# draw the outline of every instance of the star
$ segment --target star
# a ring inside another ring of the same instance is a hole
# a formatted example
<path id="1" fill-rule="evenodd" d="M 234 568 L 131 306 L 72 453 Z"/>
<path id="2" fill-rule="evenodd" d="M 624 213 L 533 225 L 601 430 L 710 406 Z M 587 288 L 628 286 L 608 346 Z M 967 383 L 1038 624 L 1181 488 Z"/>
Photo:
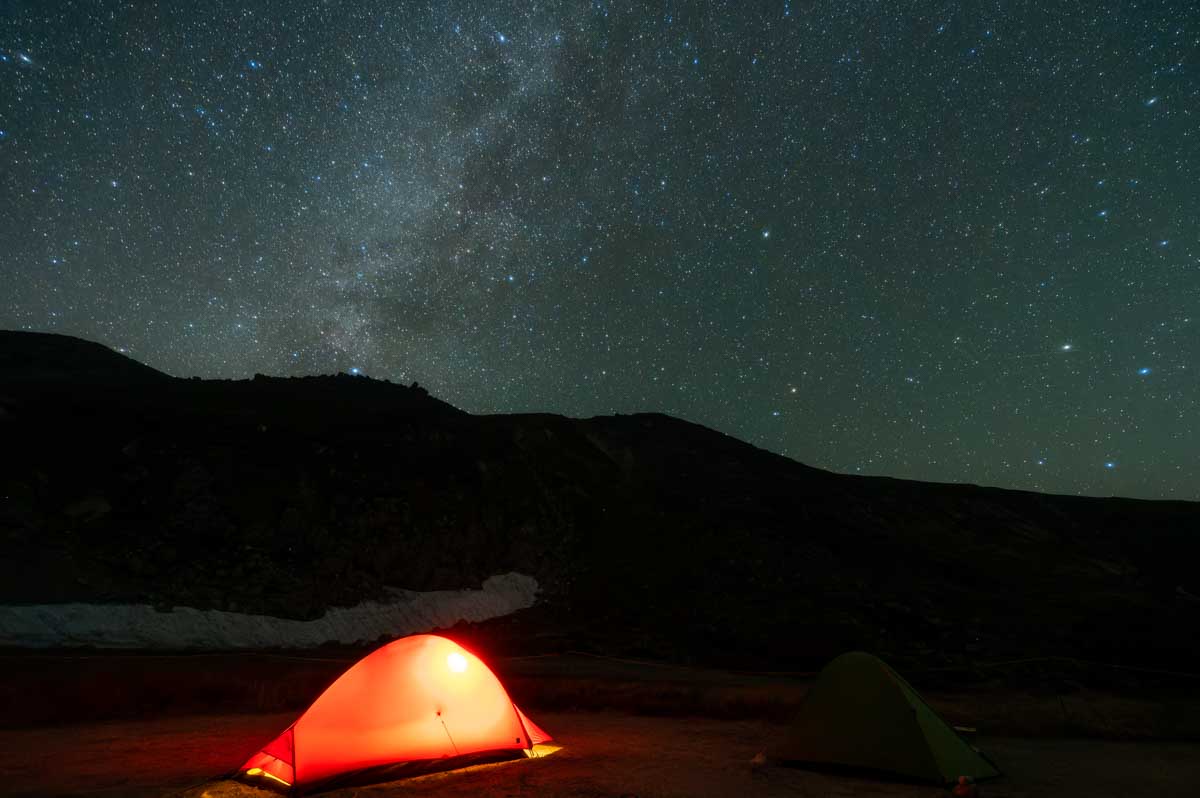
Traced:
<path id="1" fill-rule="evenodd" d="M 606 2 L 426 4 L 355 0 L 344 14 L 218 13 L 188 2 L 107 48 L 109 3 L 72 3 L 70 12 L 8 15 L 0 45 L 0 243 L 0 328 L 44 329 L 122 345 L 171 375 L 213 377 L 350 373 L 422 381 L 436 397 L 474 413 L 546 411 L 589 417 L 637 409 L 675 413 L 820 468 L 1068 493 L 1112 493 L 1095 471 L 1109 460 L 1083 442 L 1121 448 L 1123 489 L 1143 498 L 1200 500 L 1200 470 L 1188 446 L 1200 432 L 1200 394 L 1180 387 L 1200 356 L 1191 299 L 1200 292 L 1200 242 L 1186 224 L 1200 217 L 1200 195 L 1186 178 L 1193 137 L 1174 92 L 1190 90 L 1184 21 L 1127 4 L 1109 4 L 1103 26 L 1086 14 L 1031 28 L 1010 3 L 973 16 L 953 7 L 914 22 L 900 4 L 741 3 L 717 31 L 685 6 L 628 7 L 616 25 Z M 861 42 L 860 30 L 887 31 L 884 58 Z M 1123 68 L 1111 53 L 1136 54 Z"/>

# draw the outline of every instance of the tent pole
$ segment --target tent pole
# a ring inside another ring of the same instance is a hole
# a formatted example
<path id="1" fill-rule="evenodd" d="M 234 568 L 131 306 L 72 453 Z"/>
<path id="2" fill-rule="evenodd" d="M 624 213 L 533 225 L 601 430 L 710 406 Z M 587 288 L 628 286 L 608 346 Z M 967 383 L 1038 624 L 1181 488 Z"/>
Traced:
<path id="1" fill-rule="evenodd" d="M 290 749 L 293 771 L 292 775 L 293 777 L 291 788 L 293 796 L 299 796 L 300 794 L 298 783 L 298 769 L 296 760 L 295 745 L 295 723 L 290 729 L 289 739 Z"/>

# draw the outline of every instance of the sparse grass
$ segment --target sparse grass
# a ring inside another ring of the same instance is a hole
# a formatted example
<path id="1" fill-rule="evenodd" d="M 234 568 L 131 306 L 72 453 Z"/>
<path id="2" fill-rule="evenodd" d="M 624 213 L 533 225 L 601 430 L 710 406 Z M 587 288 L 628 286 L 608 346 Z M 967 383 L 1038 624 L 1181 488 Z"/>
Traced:
<path id="1" fill-rule="evenodd" d="M 1024 691 L 985 688 L 955 694 L 925 693 L 927 702 L 953 725 L 974 727 L 980 734 L 1027 737 L 1077 737 L 1118 740 L 1200 740 L 1200 695 L 1176 692 L 1143 699 L 1094 691 L 1081 691 L 1068 695 L 1040 694 Z M 551 678 L 529 686 L 521 681 L 509 687 L 518 701 L 537 711 L 620 711 L 644 716 L 713 718 L 727 720 L 763 720 L 785 724 L 798 709 L 807 690 L 807 685 L 743 686 L 691 686 L 683 684 L 644 684 Z"/>
<path id="2" fill-rule="evenodd" d="M 322 656 L 258 655 L 108 655 L 61 657 L 19 655 L 0 658 L 0 726 L 15 728 L 127 718 L 158 718 L 196 713 L 298 713 L 360 656 L 362 652 L 326 652 Z M 812 679 L 571 657 L 550 657 L 533 661 L 503 660 L 496 669 L 516 702 L 532 712 L 614 711 L 650 717 L 687 717 L 784 723 L 798 710 Z M 1047 688 L 996 683 L 951 689 L 918 686 L 929 703 L 952 724 L 978 728 L 979 734 L 1031 737 L 1083 737 L 1123 740 L 1200 740 L 1200 686 L 1179 685 L 1116 691 L 1083 688 L 1076 684 Z"/>
<path id="3" fill-rule="evenodd" d="M 1142 697 L 1123 696 L 1094 690 L 1082 690 L 1068 694 L 1041 694 L 1024 691 L 980 690 L 969 693 L 925 696 L 930 704 L 951 723 L 976 727 L 983 734 L 1029 737 L 1080 737 L 1119 740 L 1200 740 L 1200 694 L 1182 691 Z"/>
<path id="4" fill-rule="evenodd" d="M 519 704 L 550 711 L 620 711 L 638 715 L 666 717 L 701 717 L 730 720 L 755 719 L 784 722 L 794 714 L 807 690 L 805 685 L 700 685 L 677 682 L 641 682 L 551 677 L 534 679 L 521 677 L 508 680 L 508 689 Z"/>
<path id="5" fill-rule="evenodd" d="M 563 746 L 551 756 L 456 769 L 414 778 L 318 793 L 324 798 L 423 798 L 474 798 L 482 795 L 572 798 L 681 798 L 797 798 L 931 798 L 948 795 L 942 788 L 837 772 L 750 764 L 758 752 L 770 753 L 779 740 L 779 726 L 765 722 L 647 717 L 610 712 L 538 713 L 534 716 Z M 79 725 L 66 734 L 59 728 L 0 732 L 0 773 L 4 773 L 4 793 L 35 798 L 61 798 L 72 795 L 135 798 L 280 798 L 282 794 L 222 778 L 291 721 L 288 714 L 277 715 L 214 715 Z M 1191 795 L 1200 776 L 1200 744 L 1173 742 L 1138 743 L 983 736 L 977 743 L 1004 769 L 1005 777 L 982 788 L 987 798 L 1008 798 Z"/>
<path id="6" fill-rule="evenodd" d="M 9 728 L 127 718 L 151 718 L 194 713 L 227 712 L 285 712 L 306 706 L 355 660 L 277 657 L 260 655 L 81 655 L 65 656 L 21 654 L 0 658 L 0 726 Z"/>

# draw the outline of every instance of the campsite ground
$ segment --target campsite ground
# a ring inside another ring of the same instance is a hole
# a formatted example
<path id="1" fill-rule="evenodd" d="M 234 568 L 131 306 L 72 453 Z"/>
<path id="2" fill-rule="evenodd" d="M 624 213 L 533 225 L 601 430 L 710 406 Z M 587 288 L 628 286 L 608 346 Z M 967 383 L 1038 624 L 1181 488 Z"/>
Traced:
<path id="1" fill-rule="evenodd" d="M 536 719 L 555 734 L 563 748 L 543 758 L 485 765 L 400 781 L 327 793 L 331 798 L 408 796 L 569 796 L 573 798 L 616 796 L 890 796 L 934 797 L 948 793 L 931 786 L 896 784 L 773 766 L 753 768 L 751 758 L 768 747 L 780 727 L 770 722 L 651 717 L 605 712 L 539 713 Z M 292 721 L 293 713 L 265 715 L 210 715 L 0 731 L 0 793 L 11 796 L 174 796 L 190 798 L 268 798 L 278 794 L 212 776 L 234 769 L 256 746 Z M 986 737 L 977 742 L 1005 767 L 1006 778 L 982 786 L 988 797 L 1151 796 L 1192 794 L 1200 778 L 1200 742 L 1138 742 L 1045 738 Z"/>
<path id="2" fill-rule="evenodd" d="M 133 654 L 27 653 L 0 657 L 0 736 L 0 795 L 36 798 L 55 796 L 269 798 L 273 793 L 221 779 L 293 720 L 306 704 L 362 653 L 325 651 L 310 654 L 152 656 Z M 755 768 L 749 763 L 759 751 L 769 752 L 782 724 L 799 704 L 812 681 L 809 675 L 734 672 L 579 655 L 492 659 L 513 697 L 563 748 L 544 758 L 483 766 L 328 794 L 335 796 L 587 796 L 947 796 L 932 786 L 903 785 L 773 766 Z M 1200 694 L 1193 683 L 1142 682 L 1107 691 L 1043 673 L 1002 683 L 955 685 L 930 672 L 915 682 L 931 705 L 952 724 L 976 726 L 982 735 L 975 742 L 1005 770 L 1004 779 L 984 785 L 985 797 L 1193 795 L 1200 780 Z"/>

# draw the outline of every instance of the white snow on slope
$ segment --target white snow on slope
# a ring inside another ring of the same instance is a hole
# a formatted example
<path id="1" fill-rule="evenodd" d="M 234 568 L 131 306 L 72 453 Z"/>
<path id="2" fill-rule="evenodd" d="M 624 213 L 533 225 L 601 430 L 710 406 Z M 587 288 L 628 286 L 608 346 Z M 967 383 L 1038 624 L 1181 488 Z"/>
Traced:
<path id="1" fill-rule="evenodd" d="M 148 605 L 97 605 L 81 603 L 0 607 L 0 645 L 38 648 L 88 646 L 107 648 L 229 649 L 308 648 L 327 643 L 353 644 L 449 627 L 461 620 L 481 621 L 533 606 L 539 586 L 534 578 L 513 572 L 488 578 L 479 590 L 399 591 L 397 600 L 385 603 L 368 602 L 349 608 L 331 608 L 320 618 L 308 621 L 283 619 L 268 616 L 181 607 L 163 613 Z"/>

